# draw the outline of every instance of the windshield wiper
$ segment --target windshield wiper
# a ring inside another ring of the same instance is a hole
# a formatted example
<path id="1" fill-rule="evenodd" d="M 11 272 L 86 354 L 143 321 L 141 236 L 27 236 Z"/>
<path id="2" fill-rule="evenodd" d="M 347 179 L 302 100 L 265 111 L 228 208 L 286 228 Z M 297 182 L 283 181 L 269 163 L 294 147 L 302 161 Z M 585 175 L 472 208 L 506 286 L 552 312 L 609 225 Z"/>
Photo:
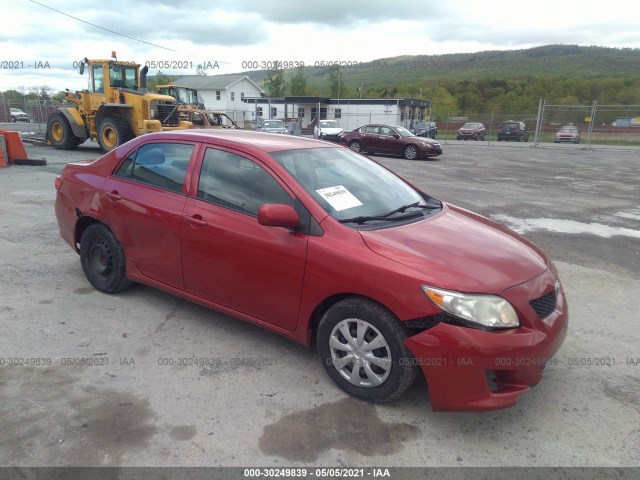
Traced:
<path id="1" fill-rule="evenodd" d="M 365 216 L 361 216 L 339 220 L 340 223 L 352 223 L 361 224 L 368 221 L 392 221 L 408 219 L 422 214 L 419 212 L 413 212 L 400 216 L 391 218 L 391 215 L 398 213 L 404 213 L 409 208 L 434 209 L 441 208 L 440 205 L 420 205 L 420 201 L 415 203 L 404 205 L 382 215 Z"/>

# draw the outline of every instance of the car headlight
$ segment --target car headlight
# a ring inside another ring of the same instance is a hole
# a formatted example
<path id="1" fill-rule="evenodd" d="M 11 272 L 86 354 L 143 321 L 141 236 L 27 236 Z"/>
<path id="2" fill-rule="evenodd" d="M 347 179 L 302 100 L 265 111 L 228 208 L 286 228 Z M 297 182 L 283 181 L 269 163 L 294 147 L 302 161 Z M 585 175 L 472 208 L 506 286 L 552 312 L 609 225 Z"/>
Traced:
<path id="1" fill-rule="evenodd" d="M 519 317 L 509 302 L 500 296 L 484 294 L 469 294 L 433 288 L 423 284 L 422 288 L 427 296 L 433 303 L 444 311 L 454 316 L 483 327 L 494 328 L 513 328 L 520 326 Z"/>

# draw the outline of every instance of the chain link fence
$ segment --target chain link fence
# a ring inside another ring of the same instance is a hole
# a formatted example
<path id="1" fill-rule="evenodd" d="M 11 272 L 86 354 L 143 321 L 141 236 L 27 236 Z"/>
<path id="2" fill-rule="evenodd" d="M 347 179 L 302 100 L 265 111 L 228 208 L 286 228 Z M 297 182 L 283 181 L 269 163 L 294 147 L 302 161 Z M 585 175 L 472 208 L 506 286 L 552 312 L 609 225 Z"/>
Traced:
<path id="1" fill-rule="evenodd" d="M 614 147 L 640 147 L 640 105 L 601 105 L 596 101 L 587 105 L 573 105 L 559 104 L 542 99 L 537 106 L 533 106 L 529 111 L 502 113 L 493 112 L 474 114 L 451 112 L 444 114 L 432 115 L 431 119 L 437 122 L 438 130 L 438 140 L 444 142 L 455 141 L 459 130 L 466 122 L 479 122 L 485 126 L 485 139 L 489 145 L 497 141 L 497 135 L 501 122 L 524 122 L 528 133 L 528 141 L 535 146 L 558 143 L 556 135 L 563 126 L 575 126 L 579 133 L 579 144 L 584 148 L 606 145 Z M 434 111 L 438 111 L 437 105 L 434 105 Z"/>

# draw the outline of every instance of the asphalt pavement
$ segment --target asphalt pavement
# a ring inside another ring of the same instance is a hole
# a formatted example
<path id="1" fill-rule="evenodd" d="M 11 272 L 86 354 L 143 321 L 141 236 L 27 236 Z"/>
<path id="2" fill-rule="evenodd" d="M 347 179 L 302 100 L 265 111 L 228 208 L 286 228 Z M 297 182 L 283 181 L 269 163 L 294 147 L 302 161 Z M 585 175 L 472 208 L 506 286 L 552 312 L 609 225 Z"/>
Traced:
<path id="1" fill-rule="evenodd" d="M 418 381 L 399 401 L 375 406 L 348 397 L 329 380 L 315 352 L 276 335 L 140 284 L 116 296 L 96 292 L 84 278 L 78 256 L 60 239 L 54 213 L 54 179 L 66 162 L 99 157 L 97 145 L 84 145 L 70 153 L 27 143 L 29 158 L 47 160 L 47 167 L 20 166 L 0 169 L 0 390 L 0 466 L 417 466 L 598 466 L 609 467 L 640 466 L 640 329 L 637 322 L 640 309 L 640 150 L 586 149 L 582 146 L 483 145 L 450 143 L 438 160 L 410 161 L 394 157 L 374 157 L 432 195 L 505 223 L 536 243 L 551 256 L 559 269 L 570 307 L 570 330 L 554 364 L 548 365 L 541 383 L 522 396 L 514 408 L 488 413 L 432 413 L 425 381 Z"/>

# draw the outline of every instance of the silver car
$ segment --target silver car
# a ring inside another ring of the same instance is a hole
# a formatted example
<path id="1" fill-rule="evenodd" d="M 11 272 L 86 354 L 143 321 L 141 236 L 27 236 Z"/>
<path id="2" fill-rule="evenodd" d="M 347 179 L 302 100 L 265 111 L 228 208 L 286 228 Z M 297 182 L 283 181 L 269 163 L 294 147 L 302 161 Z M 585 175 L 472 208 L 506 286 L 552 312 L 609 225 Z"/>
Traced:
<path id="1" fill-rule="evenodd" d="M 287 134 L 288 132 L 287 128 L 282 120 L 264 120 L 257 130 L 262 132 L 273 133 L 278 133 Z"/>

